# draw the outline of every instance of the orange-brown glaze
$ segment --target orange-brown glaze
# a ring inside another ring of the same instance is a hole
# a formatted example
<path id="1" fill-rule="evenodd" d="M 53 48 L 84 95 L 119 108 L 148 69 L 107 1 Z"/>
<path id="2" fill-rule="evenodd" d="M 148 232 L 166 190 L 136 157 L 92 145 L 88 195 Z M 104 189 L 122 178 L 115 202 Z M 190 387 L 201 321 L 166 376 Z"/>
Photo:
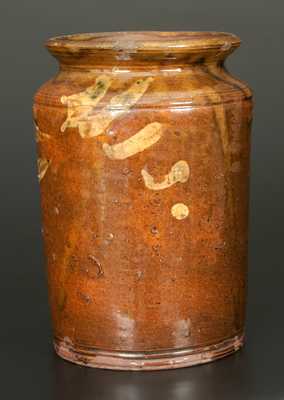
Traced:
<path id="1" fill-rule="evenodd" d="M 105 368 L 132 369 L 151 369 L 174 368 L 210 361 L 237 350 L 243 344 L 247 264 L 247 235 L 250 133 L 252 101 L 251 92 L 247 85 L 232 77 L 224 68 L 224 60 L 240 43 L 235 35 L 212 32 L 121 32 L 115 33 L 72 35 L 48 40 L 47 47 L 60 63 L 59 73 L 40 88 L 35 97 L 34 115 L 39 156 L 39 167 L 44 239 L 48 268 L 48 281 L 56 350 L 62 357 L 81 364 Z"/>

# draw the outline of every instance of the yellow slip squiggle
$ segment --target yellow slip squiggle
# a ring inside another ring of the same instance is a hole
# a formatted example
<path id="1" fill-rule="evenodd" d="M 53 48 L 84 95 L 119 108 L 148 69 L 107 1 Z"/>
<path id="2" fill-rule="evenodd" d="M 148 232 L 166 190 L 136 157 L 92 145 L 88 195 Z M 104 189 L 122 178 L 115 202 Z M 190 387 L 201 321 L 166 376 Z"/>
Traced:
<path id="1" fill-rule="evenodd" d="M 115 96 L 111 99 L 109 104 L 100 112 L 92 117 L 87 119 L 82 127 L 81 132 L 80 131 L 82 137 L 93 137 L 101 135 L 114 119 L 126 113 L 144 94 L 153 80 L 154 79 L 150 77 L 145 79 L 140 79 L 134 82 L 127 90 L 120 94 Z"/>
<path id="2" fill-rule="evenodd" d="M 62 104 L 68 105 L 67 118 L 60 128 L 63 133 L 69 126 L 70 128 L 78 127 L 80 135 L 84 138 L 93 137 L 97 136 L 103 133 L 104 131 L 113 120 L 119 116 L 125 113 L 141 98 L 148 88 L 153 79 L 152 77 L 137 80 L 124 92 L 113 97 L 108 105 L 103 108 L 99 113 L 94 114 L 94 108 L 104 96 L 108 90 L 111 84 L 111 78 L 106 75 L 101 75 L 96 79 L 96 83 L 82 92 L 68 96 L 62 96 L 61 99 Z"/>
<path id="3" fill-rule="evenodd" d="M 143 151 L 156 143 L 161 138 L 163 131 L 161 123 L 155 122 L 147 125 L 131 137 L 120 143 L 112 145 L 105 143 L 103 145 L 103 149 L 106 155 L 111 159 L 122 160 L 132 156 L 138 153 Z"/>
<path id="4" fill-rule="evenodd" d="M 45 140 L 45 139 L 48 140 L 52 137 L 49 134 L 42 132 L 36 124 L 35 125 L 36 132 L 35 136 L 36 142 L 41 142 Z"/>
<path id="5" fill-rule="evenodd" d="M 61 103 L 68 106 L 67 117 L 61 127 L 61 131 L 64 132 L 68 127 L 73 128 L 78 127 L 80 135 L 84 137 L 86 121 L 92 117 L 92 113 L 94 108 L 101 100 L 107 92 L 110 86 L 112 81 L 109 75 L 101 75 L 97 77 L 95 84 L 89 87 L 84 91 L 68 96 L 61 96 Z"/>
<path id="6" fill-rule="evenodd" d="M 143 177 L 144 181 L 146 187 L 152 190 L 162 190 L 168 188 L 173 185 L 179 182 L 184 184 L 188 180 L 190 171 L 189 167 L 187 162 L 183 160 L 180 160 L 173 165 L 169 173 L 164 176 L 163 182 L 155 182 L 153 176 L 148 173 L 145 169 L 142 169 L 141 173 Z"/>
<path id="7" fill-rule="evenodd" d="M 44 158 L 40 158 L 37 160 L 38 170 L 38 177 L 39 181 L 41 181 L 45 175 L 49 166 L 51 161 Z"/>

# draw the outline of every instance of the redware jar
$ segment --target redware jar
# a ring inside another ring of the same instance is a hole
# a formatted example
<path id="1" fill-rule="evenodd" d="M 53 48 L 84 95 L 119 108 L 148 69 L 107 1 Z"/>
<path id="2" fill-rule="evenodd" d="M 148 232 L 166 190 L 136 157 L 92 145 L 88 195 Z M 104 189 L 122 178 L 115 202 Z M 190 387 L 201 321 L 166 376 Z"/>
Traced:
<path id="1" fill-rule="evenodd" d="M 238 350 L 243 344 L 246 294 L 249 154 L 252 96 L 248 86 L 230 75 L 224 67 L 224 59 L 240 45 L 239 39 L 232 34 L 212 32 L 121 32 L 62 36 L 48 40 L 47 48 L 61 65 L 57 75 L 41 87 L 35 96 L 34 115 L 39 156 L 38 161 L 45 250 L 47 259 L 49 294 L 53 325 L 55 350 L 63 358 L 84 365 L 103 368 L 139 370 L 177 368 L 211 361 Z"/>

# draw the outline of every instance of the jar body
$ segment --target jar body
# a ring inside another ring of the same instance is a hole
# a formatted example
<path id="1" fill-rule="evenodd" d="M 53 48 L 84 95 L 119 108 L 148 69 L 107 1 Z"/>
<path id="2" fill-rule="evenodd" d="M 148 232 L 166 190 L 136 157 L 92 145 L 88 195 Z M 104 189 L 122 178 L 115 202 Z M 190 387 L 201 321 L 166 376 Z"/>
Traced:
<path id="1" fill-rule="evenodd" d="M 47 261 L 49 294 L 56 350 L 63 358 L 85 365 L 116 369 L 153 369 L 174 368 L 209 361 L 235 351 L 242 345 L 244 328 L 247 266 L 248 185 L 251 108 L 251 94 L 246 85 L 234 79 L 217 62 L 169 68 L 163 66 L 116 68 L 104 66 L 92 68 L 63 67 L 55 78 L 44 85 L 35 96 L 34 115 L 39 156 L 39 173 L 45 250 Z"/>

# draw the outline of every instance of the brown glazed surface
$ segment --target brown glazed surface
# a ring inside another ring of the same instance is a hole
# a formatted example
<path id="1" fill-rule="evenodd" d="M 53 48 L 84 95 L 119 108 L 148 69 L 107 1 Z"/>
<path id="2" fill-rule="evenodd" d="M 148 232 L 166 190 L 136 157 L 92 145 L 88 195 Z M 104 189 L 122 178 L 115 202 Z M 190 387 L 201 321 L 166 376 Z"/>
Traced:
<path id="1" fill-rule="evenodd" d="M 117 369 L 153 369 L 174 368 L 206 362 L 219 358 L 240 348 L 243 342 L 246 291 L 249 155 L 252 100 L 250 88 L 229 74 L 224 67 L 224 58 L 240 45 L 239 38 L 231 34 L 211 32 L 119 32 L 111 33 L 73 35 L 51 39 L 47 43 L 48 50 L 61 62 L 58 74 L 40 88 L 35 97 L 34 114 L 39 157 L 38 161 L 43 221 L 43 232 L 48 271 L 48 282 L 56 351 L 64 358 L 83 365 Z"/>

